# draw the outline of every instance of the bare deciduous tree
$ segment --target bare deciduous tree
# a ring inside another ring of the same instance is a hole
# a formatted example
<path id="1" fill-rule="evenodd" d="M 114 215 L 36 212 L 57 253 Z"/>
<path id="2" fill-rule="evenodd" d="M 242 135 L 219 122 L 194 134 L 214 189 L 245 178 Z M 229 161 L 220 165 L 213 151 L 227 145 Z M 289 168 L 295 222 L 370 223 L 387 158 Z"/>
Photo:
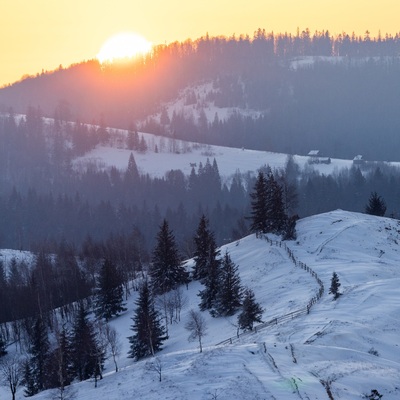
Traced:
<path id="1" fill-rule="evenodd" d="M 12 400 L 15 400 L 15 394 L 17 389 L 20 384 L 22 379 L 21 363 L 17 357 L 9 358 L 0 361 L 0 373 L 1 383 L 9 387 L 12 395 Z"/>
<path id="2" fill-rule="evenodd" d="M 106 325 L 105 330 L 105 335 L 108 345 L 109 350 L 113 359 L 113 360 L 115 367 L 115 371 L 118 372 L 117 358 L 119 357 L 121 350 L 121 345 L 120 336 L 116 330 L 116 329 L 108 325 Z"/>
<path id="3" fill-rule="evenodd" d="M 191 309 L 189 313 L 189 319 L 186 324 L 184 328 L 190 332 L 190 334 L 187 340 L 192 341 L 198 339 L 201 354 L 202 350 L 202 338 L 206 335 L 207 329 L 206 321 L 200 311 L 196 311 Z"/>
<path id="4" fill-rule="evenodd" d="M 175 319 L 180 322 L 180 316 L 182 309 L 186 306 L 187 302 L 187 298 L 184 294 L 183 289 L 180 287 L 176 288 L 173 293 L 174 297 L 175 315 Z"/>
<path id="5" fill-rule="evenodd" d="M 147 370 L 151 371 L 155 371 L 158 374 L 160 383 L 162 380 L 162 369 L 163 365 L 159 357 L 154 357 L 154 360 L 150 362 L 149 361 L 146 365 Z"/>

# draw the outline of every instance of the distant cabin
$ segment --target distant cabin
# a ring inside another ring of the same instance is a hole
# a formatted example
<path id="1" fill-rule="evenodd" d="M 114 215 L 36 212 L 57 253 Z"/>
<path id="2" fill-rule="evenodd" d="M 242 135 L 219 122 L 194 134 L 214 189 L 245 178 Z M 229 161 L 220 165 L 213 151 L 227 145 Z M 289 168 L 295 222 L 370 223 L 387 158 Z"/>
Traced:
<path id="1" fill-rule="evenodd" d="M 318 150 L 310 150 L 308 154 L 309 159 L 308 160 L 309 164 L 318 164 L 322 163 L 325 164 L 330 164 L 331 162 L 331 161 L 330 157 L 324 157 L 322 156 L 320 151 Z"/>
<path id="2" fill-rule="evenodd" d="M 364 160 L 362 155 L 359 155 L 355 156 L 353 160 L 353 164 L 358 165 L 364 164 L 365 162 L 365 160 Z"/>

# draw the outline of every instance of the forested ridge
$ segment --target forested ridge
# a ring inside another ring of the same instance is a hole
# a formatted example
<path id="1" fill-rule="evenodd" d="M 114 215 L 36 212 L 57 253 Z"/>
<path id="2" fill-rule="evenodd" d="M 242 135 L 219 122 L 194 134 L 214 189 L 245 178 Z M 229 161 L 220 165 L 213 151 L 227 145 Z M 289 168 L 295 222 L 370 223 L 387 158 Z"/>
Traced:
<path id="1" fill-rule="evenodd" d="M 333 157 L 351 158 L 360 153 L 370 160 L 398 160 L 395 144 L 400 122 L 395 106 L 400 90 L 398 82 L 400 38 L 398 34 L 372 36 L 368 31 L 361 35 L 342 33 L 334 35 L 327 31 L 311 32 L 305 28 L 294 35 L 269 32 L 260 28 L 251 36 L 213 37 L 205 36 L 198 39 L 156 46 L 150 54 L 131 63 L 121 64 L 101 64 L 95 59 L 28 78 L 0 90 L 0 103 L 6 112 L 10 106 L 24 114 L 29 106 L 40 107 L 44 115 L 53 117 L 58 112 L 68 119 L 100 124 L 102 120 L 111 126 L 125 128 L 136 125 L 147 131 L 159 134 L 173 134 L 178 138 L 216 144 L 301 154 L 307 154 L 310 148 L 318 148 Z M 160 124 L 153 116 L 162 112 L 168 102 L 174 101 L 183 90 L 192 87 L 193 91 L 186 96 L 186 104 L 193 104 L 197 110 L 193 115 L 182 114 L 179 109 Z M 214 120 L 205 121 L 197 116 L 211 104 L 218 108 L 233 107 L 238 111 L 227 118 L 216 113 Z M 199 100 L 196 86 L 205 82 L 212 83 L 213 88 L 208 94 L 205 102 Z M 259 116 L 244 116 L 240 110 L 256 110 Z"/>

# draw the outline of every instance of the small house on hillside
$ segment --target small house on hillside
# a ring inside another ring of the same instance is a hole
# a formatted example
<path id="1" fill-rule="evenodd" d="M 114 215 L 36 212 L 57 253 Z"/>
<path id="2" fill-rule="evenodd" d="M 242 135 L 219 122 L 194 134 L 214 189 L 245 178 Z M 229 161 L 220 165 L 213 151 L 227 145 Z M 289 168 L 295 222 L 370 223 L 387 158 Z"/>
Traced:
<path id="1" fill-rule="evenodd" d="M 364 160 L 362 155 L 359 155 L 355 156 L 353 160 L 353 164 L 358 165 L 364 164 L 365 162 L 365 160 Z"/>
<path id="2" fill-rule="evenodd" d="M 310 152 L 309 150 L 308 157 L 309 157 L 308 161 L 310 164 L 314 164 L 319 163 L 320 150 L 311 150 Z"/>
<path id="3" fill-rule="evenodd" d="M 330 157 L 322 157 L 321 152 L 318 150 L 311 150 L 308 154 L 309 159 L 308 162 L 310 164 L 319 164 L 321 163 L 326 164 L 330 164 L 331 162 L 331 161 Z"/>

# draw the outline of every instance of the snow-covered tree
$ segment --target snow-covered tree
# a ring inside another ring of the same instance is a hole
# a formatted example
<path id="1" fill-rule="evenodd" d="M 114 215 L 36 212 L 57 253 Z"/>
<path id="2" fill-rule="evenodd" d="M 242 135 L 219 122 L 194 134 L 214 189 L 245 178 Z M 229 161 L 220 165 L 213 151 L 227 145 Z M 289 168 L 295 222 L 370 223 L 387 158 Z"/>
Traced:
<path id="1" fill-rule="evenodd" d="M 179 257 L 178 250 L 173 233 L 169 230 L 168 222 L 164 219 L 157 236 L 157 241 L 156 246 L 153 252 L 152 262 L 150 268 L 149 274 L 151 279 L 151 289 L 156 294 L 162 294 L 173 289 L 174 289 L 180 285 L 188 282 L 188 274 L 182 265 Z"/>
<path id="2" fill-rule="evenodd" d="M 49 356 L 50 345 L 49 341 L 47 328 L 42 318 L 38 317 L 35 322 L 33 327 L 29 352 L 31 356 L 29 360 L 32 376 L 34 383 L 34 395 L 47 388 L 47 371 Z"/>
<path id="3" fill-rule="evenodd" d="M 330 294 L 333 294 L 334 298 L 335 301 L 341 294 L 339 291 L 339 289 L 341 285 L 339 281 L 339 278 L 336 272 L 333 272 L 331 280 L 331 285 L 329 291 Z"/>
<path id="4" fill-rule="evenodd" d="M 150 355 L 154 355 L 157 351 L 161 350 L 161 345 L 166 338 L 164 329 L 161 323 L 161 317 L 155 308 L 153 295 L 150 290 L 148 282 L 144 281 L 139 291 L 139 296 L 136 302 L 137 307 L 133 319 L 133 324 L 131 328 L 134 334 L 128 338 L 130 343 L 130 350 L 128 354 L 130 358 L 137 360 Z"/>
<path id="5" fill-rule="evenodd" d="M 219 290 L 221 260 L 214 257 L 210 257 L 207 268 L 207 275 L 200 281 L 204 285 L 204 289 L 200 291 L 198 295 L 201 299 L 199 306 L 202 311 L 206 310 L 210 310 L 210 313 L 215 308 L 218 290 Z M 212 244 L 210 247 L 210 254 L 216 254 L 216 245 Z"/>
<path id="6" fill-rule="evenodd" d="M 217 296 L 216 295 L 215 309 L 216 315 L 228 316 L 234 314 L 237 309 L 242 305 L 242 296 L 243 290 L 241 284 L 237 265 L 232 261 L 228 252 L 226 252 L 222 260 Z"/>
<path id="7" fill-rule="evenodd" d="M 198 279 L 202 280 L 207 276 L 209 263 L 216 259 L 218 257 L 219 253 L 216 247 L 215 239 L 213 234 L 209 228 L 209 222 L 203 213 L 200 220 L 194 239 L 195 249 L 194 254 L 193 279 L 197 280 Z"/>
<path id="8" fill-rule="evenodd" d="M 97 380 L 98 375 L 101 377 L 103 366 L 104 357 L 98 344 L 96 335 L 92 324 L 89 320 L 87 311 L 83 303 L 80 303 L 77 315 L 74 322 L 72 336 L 72 359 L 74 375 L 81 381 L 93 377 Z"/>
<path id="9" fill-rule="evenodd" d="M 95 300 L 95 312 L 98 318 L 103 318 L 107 321 L 111 318 L 126 310 L 123 301 L 123 280 L 121 275 L 114 263 L 113 263 L 107 258 L 102 265 L 97 281 L 96 295 Z"/>
<path id="10" fill-rule="evenodd" d="M 250 288 L 246 288 L 244 292 L 242 310 L 238 317 L 238 324 L 240 329 L 247 330 L 252 330 L 253 328 L 254 322 L 262 322 L 261 318 L 264 311 L 260 304 L 256 302 L 254 293 Z"/>
<path id="11" fill-rule="evenodd" d="M 252 221 L 250 229 L 252 233 L 253 232 L 257 234 L 264 233 L 268 232 L 268 229 L 266 217 L 268 212 L 267 189 L 267 184 L 265 176 L 263 172 L 259 171 L 255 185 L 253 191 L 250 195 L 251 199 L 252 199 L 251 204 L 251 221 Z"/>

